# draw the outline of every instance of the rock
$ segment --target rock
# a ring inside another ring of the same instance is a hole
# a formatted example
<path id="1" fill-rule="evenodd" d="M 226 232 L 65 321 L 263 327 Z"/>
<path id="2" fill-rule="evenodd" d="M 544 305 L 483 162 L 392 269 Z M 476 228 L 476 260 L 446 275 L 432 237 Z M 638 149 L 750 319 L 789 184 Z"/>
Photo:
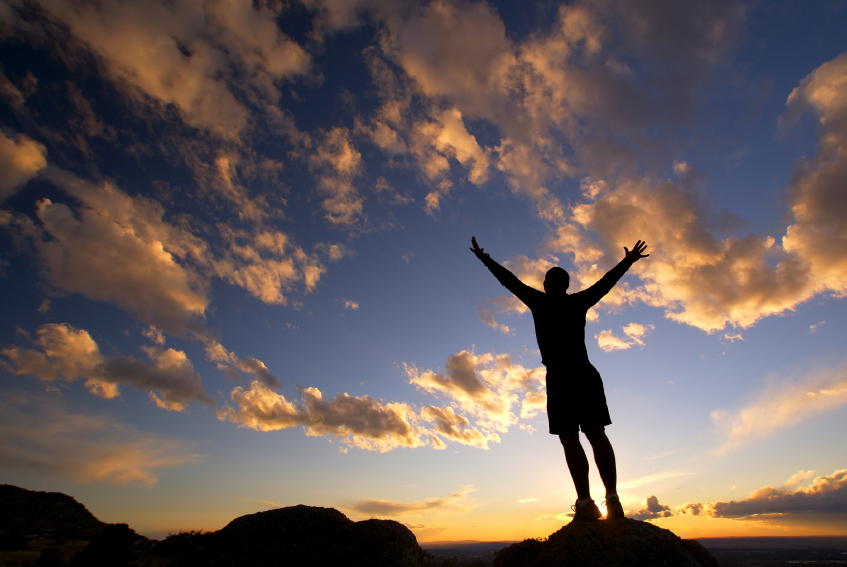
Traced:
<path id="1" fill-rule="evenodd" d="M 137 542 L 147 540 L 125 524 L 108 524 L 104 530 L 93 538 L 90 542 L 74 560 L 74 565 L 89 567 L 124 567 L 137 554 L 134 548 Z"/>
<path id="2" fill-rule="evenodd" d="M 671 532 L 648 523 L 629 519 L 606 521 L 584 522 L 572 522 L 550 536 L 546 541 L 526 540 L 501 550 L 495 557 L 494 567 L 694 567 L 719 567 L 717 562 L 699 542 L 683 540 Z"/>
<path id="3" fill-rule="evenodd" d="M 421 565 L 424 554 L 412 532 L 402 524 L 389 520 L 372 519 L 353 523 L 339 530 L 334 548 L 339 562 L 327 563 L 334 565 L 342 564 L 348 567 L 392 566 L 406 566 Z"/>
<path id="4" fill-rule="evenodd" d="M 424 554 L 411 531 L 401 524 L 388 520 L 372 520 L 354 522 L 335 509 L 298 505 L 239 517 L 218 532 L 192 536 L 192 545 L 182 542 L 173 546 L 197 550 L 192 553 L 174 558 L 175 564 L 189 566 L 231 566 L 258 567 L 282 565 L 289 567 L 314 567 L 344 565 L 349 567 L 378 565 L 382 567 L 412 567 L 421 566 Z M 155 553 L 160 553 L 158 544 Z"/>
<path id="5" fill-rule="evenodd" d="M 90 540 L 107 526 L 95 517 L 81 504 L 71 497 L 62 493 L 32 491 L 10 485 L 0 485 L 0 546 L 4 549 L 24 549 L 27 537 L 53 541 L 76 540 Z"/>

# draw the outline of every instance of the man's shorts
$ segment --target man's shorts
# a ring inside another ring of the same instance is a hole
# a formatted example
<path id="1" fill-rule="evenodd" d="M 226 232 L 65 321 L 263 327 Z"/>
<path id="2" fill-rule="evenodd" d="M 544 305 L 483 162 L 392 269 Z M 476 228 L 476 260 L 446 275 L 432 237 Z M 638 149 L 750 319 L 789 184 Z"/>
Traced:
<path id="1" fill-rule="evenodd" d="M 589 362 L 575 366 L 548 367 L 546 379 L 547 391 L 547 409 L 550 434 L 578 433 L 580 429 L 584 432 L 610 425 L 611 421 L 601 378 L 598 371 Z"/>

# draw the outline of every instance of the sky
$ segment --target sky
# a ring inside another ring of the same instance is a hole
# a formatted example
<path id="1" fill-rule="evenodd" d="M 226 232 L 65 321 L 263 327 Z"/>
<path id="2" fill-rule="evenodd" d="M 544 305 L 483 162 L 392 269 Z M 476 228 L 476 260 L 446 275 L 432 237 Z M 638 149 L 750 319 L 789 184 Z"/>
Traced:
<path id="1" fill-rule="evenodd" d="M 547 433 L 545 378 L 530 315 L 469 251 L 471 237 L 531 287 L 555 264 L 569 270 L 573 292 L 593 284 L 641 238 L 649 252 L 590 313 L 585 335 L 589 356 L 603 378 L 613 424 L 605 429 L 616 450 L 620 498 L 628 514 L 684 536 L 847 535 L 847 301 L 847 4 L 831 0 L 711 1 L 605 0 L 516 2 L 381 0 L 0 0 L 0 483 L 71 494 L 105 522 L 124 522 L 150 538 L 190 529 L 216 530 L 241 515 L 297 504 L 335 507 L 353 519 L 388 518 L 405 523 L 421 541 L 508 540 L 547 536 L 565 523 L 576 496 L 558 439 Z M 605 493 L 592 462 L 592 495 L 600 504 Z"/>

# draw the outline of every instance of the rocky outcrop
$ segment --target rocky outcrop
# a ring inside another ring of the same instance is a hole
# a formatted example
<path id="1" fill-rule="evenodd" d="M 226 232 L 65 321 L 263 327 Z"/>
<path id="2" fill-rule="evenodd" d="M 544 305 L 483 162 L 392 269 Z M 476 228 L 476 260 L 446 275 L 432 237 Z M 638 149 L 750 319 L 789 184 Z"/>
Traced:
<path id="1" fill-rule="evenodd" d="M 335 509 L 299 505 L 239 517 L 218 532 L 208 534 L 176 536 L 182 540 L 171 542 L 172 537 L 158 545 L 154 552 L 165 556 L 170 555 L 177 565 L 193 566 L 246 566 L 256 567 L 282 565 L 293 567 L 304 566 L 377 566 L 421 566 L 424 555 L 413 533 L 403 525 L 389 520 L 370 520 L 354 522 Z M 184 552 L 171 553 L 174 547 L 180 547 Z"/>
<path id="2" fill-rule="evenodd" d="M 630 519 L 584 522 L 571 522 L 545 540 L 526 540 L 508 547 L 497 553 L 493 567 L 654 567 L 658 566 L 679 567 L 719 567 L 717 562 L 702 545 L 695 541 L 681 539 L 671 532 L 648 523 Z"/>
<path id="3" fill-rule="evenodd" d="M 68 495 L 61 493 L 32 491 L 10 485 L 0 485 L 0 549 L 9 550 L 24 549 L 28 539 L 35 538 L 54 541 L 81 540 L 89 541 L 108 525 L 96 519 L 84 506 Z"/>

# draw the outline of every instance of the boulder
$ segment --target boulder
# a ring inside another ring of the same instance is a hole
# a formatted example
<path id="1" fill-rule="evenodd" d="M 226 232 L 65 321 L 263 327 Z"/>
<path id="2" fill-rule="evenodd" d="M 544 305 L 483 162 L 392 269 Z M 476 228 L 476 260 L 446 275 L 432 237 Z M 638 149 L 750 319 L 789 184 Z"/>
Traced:
<path id="1" fill-rule="evenodd" d="M 700 543 L 690 540 L 683 540 L 671 532 L 648 523 L 629 519 L 587 522 L 571 522 L 549 537 L 546 541 L 526 540 L 503 549 L 495 556 L 494 567 L 656 567 L 660 566 L 677 567 L 719 567 L 718 563 Z"/>
<path id="2" fill-rule="evenodd" d="M 370 520 L 354 522 L 335 509 L 298 505 L 239 517 L 217 532 L 191 536 L 192 542 L 183 541 L 178 545 L 183 549 L 192 551 L 185 555 L 173 557 L 177 564 L 188 566 L 244 566 L 257 567 L 283 565 L 289 567 L 350 566 L 413 567 L 422 565 L 424 552 L 418 545 L 414 534 L 402 524 L 388 520 Z M 161 543 L 153 553 L 165 552 Z"/>

